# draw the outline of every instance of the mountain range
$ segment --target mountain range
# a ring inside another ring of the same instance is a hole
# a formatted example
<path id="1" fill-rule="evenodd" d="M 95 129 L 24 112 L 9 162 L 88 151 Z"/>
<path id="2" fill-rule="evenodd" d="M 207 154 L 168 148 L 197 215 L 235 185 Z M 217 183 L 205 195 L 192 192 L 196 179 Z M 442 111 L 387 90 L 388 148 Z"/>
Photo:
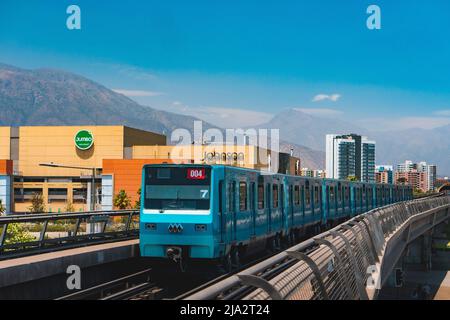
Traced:
<path id="1" fill-rule="evenodd" d="M 60 70 L 48 69 L 27 70 L 0 63 L 0 125 L 8 126 L 41 125 L 125 125 L 141 129 L 167 134 L 177 128 L 184 128 L 192 131 L 195 117 L 168 112 L 141 105 L 127 97 L 79 75 Z M 324 168 L 325 158 L 325 133 L 359 133 L 377 141 L 377 163 L 396 164 L 408 159 L 416 161 L 425 160 L 438 166 L 438 173 L 450 175 L 450 125 L 429 130 L 414 129 L 385 132 L 371 132 L 346 121 L 310 115 L 296 109 L 288 109 L 276 114 L 269 122 L 259 125 L 260 128 L 280 128 L 280 149 L 287 152 L 293 149 L 294 155 L 302 157 L 302 167 L 317 168 Z M 203 120 L 203 130 L 215 126 Z"/>
<path id="2" fill-rule="evenodd" d="M 177 128 L 190 128 L 196 118 L 153 109 L 148 107 L 142 106 L 130 99 L 86 78 L 64 71 L 48 69 L 27 70 L 14 67 L 8 65 L 0 64 L 0 125 L 9 126 L 42 125 L 116 125 L 120 124 L 156 132 L 168 132 Z M 211 125 L 203 124 L 206 128 Z"/>
<path id="3" fill-rule="evenodd" d="M 431 129 L 410 129 L 383 131 L 370 131 L 360 127 L 352 123 L 333 118 L 314 116 L 303 112 L 297 109 L 291 109 L 282 111 L 269 121 L 258 126 L 262 128 L 280 128 L 280 136 L 288 142 L 299 143 L 307 147 L 318 150 L 325 150 L 325 135 L 330 133 L 337 134 L 354 133 L 365 135 L 371 140 L 376 140 L 376 164 L 390 164 L 394 166 L 407 160 L 411 160 L 415 162 L 424 161 L 428 163 L 437 165 L 438 175 L 450 175 L 450 125 L 443 126 Z"/>
<path id="4" fill-rule="evenodd" d="M 184 128 L 192 132 L 194 121 L 200 119 L 190 116 L 168 112 L 141 105 L 127 97 L 86 78 L 75 74 L 60 70 L 45 69 L 28 70 L 0 63 L 0 126 L 53 125 L 124 125 L 140 129 L 167 134 L 178 128 Z M 294 154 L 302 157 L 304 165 L 315 168 L 324 165 L 324 153 L 299 145 L 280 142 L 280 149 L 285 150 L 294 149 Z M 203 131 L 214 126 L 202 120 Z"/>

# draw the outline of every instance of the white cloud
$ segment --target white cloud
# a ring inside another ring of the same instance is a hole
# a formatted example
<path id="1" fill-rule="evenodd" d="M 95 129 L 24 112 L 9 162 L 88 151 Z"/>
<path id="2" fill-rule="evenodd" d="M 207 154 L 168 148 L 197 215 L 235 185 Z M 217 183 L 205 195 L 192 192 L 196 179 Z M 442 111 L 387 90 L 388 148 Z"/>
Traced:
<path id="1" fill-rule="evenodd" d="M 214 107 L 200 107 L 195 109 L 194 115 L 209 122 L 225 128 L 231 128 L 251 126 L 261 124 L 270 120 L 274 116 L 268 113 L 257 111 L 241 109 L 232 108 Z"/>
<path id="2" fill-rule="evenodd" d="M 370 130 L 384 131 L 389 130 L 417 129 L 431 129 L 450 124 L 450 117 L 403 117 L 399 118 L 373 118 L 360 120 L 358 124 L 365 127 Z"/>
<path id="3" fill-rule="evenodd" d="M 324 108 L 295 108 L 293 109 L 310 115 L 321 116 L 333 116 L 343 114 L 343 112 L 339 110 Z"/>
<path id="4" fill-rule="evenodd" d="M 318 102 L 326 100 L 331 100 L 329 101 L 335 102 L 339 100 L 341 96 L 340 94 L 330 94 L 332 95 L 324 94 L 317 94 L 317 95 L 313 97 L 312 102 Z"/>
<path id="5" fill-rule="evenodd" d="M 443 116 L 450 117 L 450 109 L 446 109 L 448 110 L 440 110 L 433 112 L 434 115 Z"/>
<path id="6" fill-rule="evenodd" d="M 146 69 L 138 67 L 125 64 L 112 64 L 101 62 L 94 62 L 90 64 L 95 67 L 99 67 L 103 69 L 109 69 L 115 72 L 121 77 L 129 78 L 131 79 L 143 81 L 153 81 L 159 78 L 153 73 Z"/>
<path id="7" fill-rule="evenodd" d="M 142 90 L 135 90 L 117 89 L 113 89 L 113 91 L 117 93 L 122 94 L 129 97 L 151 97 L 163 95 L 165 93 L 159 92 L 150 91 Z"/>
<path id="8" fill-rule="evenodd" d="M 253 126 L 264 123 L 272 119 L 273 114 L 257 111 L 233 108 L 200 106 L 198 107 L 191 107 L 178 101 L 174 101 L 171 106 L 163 110 L 181 113 L 187 115 L 193 116 L 217 126 L 223 128 L 233 128 Z"/>

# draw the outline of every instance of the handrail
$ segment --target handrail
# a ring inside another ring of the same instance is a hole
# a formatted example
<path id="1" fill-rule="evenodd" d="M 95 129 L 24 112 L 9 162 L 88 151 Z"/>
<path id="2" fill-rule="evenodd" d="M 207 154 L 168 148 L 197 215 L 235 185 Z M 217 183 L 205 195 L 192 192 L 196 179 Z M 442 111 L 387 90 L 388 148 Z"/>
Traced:
<path id="1" fill-rule="evenodd" d="M 112 211 L 97 211 L 66 213 L 48 213 L 24 215 L 9 215 L 0 217 L 0 260 L 13 258 L 38 253 L 100 243 L 137 238 L 139 233 L 139 210 L 116 210 Z M 113 218 L 123 218 L 118 220 Z M 55 230 L 55 233 L 49 233 Z"/>

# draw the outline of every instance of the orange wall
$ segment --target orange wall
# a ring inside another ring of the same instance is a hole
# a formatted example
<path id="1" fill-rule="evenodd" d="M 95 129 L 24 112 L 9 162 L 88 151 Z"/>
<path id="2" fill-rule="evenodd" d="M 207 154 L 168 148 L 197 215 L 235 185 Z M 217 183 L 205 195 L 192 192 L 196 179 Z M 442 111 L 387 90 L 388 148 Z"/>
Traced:
<path id="1" fill-rule="evenodd" d="M 0 174 L 5 175 L 11 175 L 13 171 L 13 161 L 11 160 L 0 160 Z"/>
<path id="2" fill-rule="evenodd" d="M 173 161 L 169 159 L 128 159 L 124 160 L 120 159 L 103 159 L 103 174 L 108 175 L 113 175 L 114 183 L 114 197 L 121 189 L 125 190 L 132 202 L 133 207 L 138 197 L 137 192 L 141 186 L 141 181 L 142 169 L 145 164 L 173 163 Z"/>

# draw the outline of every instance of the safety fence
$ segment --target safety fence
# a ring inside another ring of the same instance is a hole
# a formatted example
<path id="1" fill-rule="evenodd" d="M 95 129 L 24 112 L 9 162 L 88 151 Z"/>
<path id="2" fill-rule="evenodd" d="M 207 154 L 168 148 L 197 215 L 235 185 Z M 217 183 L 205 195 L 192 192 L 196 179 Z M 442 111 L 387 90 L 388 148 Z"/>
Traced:
<path id="1" fill-rule="evenodd" d="M 129 239 L 137 238 L 139 234 L 139 210 L 120 210 L 118 211 L 97 211 L 78 213 L 50 214 L 40 214 L 18 215 L 0 216 L 0 260 L 9 259 L 26 255 L 93 244 Z"/>
<path id="2" fill-rule="evenodd" d="M 220 299 L 229 300 L 233 299 L 254 300 L 278 299 L 299 300 L 322 299 L 372 299 L 384 283 L 407 245 L 422 234 L 450 217 L 450 196 L 439 196 L 388 205 L 358 216 L 330 230 L 301 243 L 273 257 L 186 297 L 183 299 Z"/>

